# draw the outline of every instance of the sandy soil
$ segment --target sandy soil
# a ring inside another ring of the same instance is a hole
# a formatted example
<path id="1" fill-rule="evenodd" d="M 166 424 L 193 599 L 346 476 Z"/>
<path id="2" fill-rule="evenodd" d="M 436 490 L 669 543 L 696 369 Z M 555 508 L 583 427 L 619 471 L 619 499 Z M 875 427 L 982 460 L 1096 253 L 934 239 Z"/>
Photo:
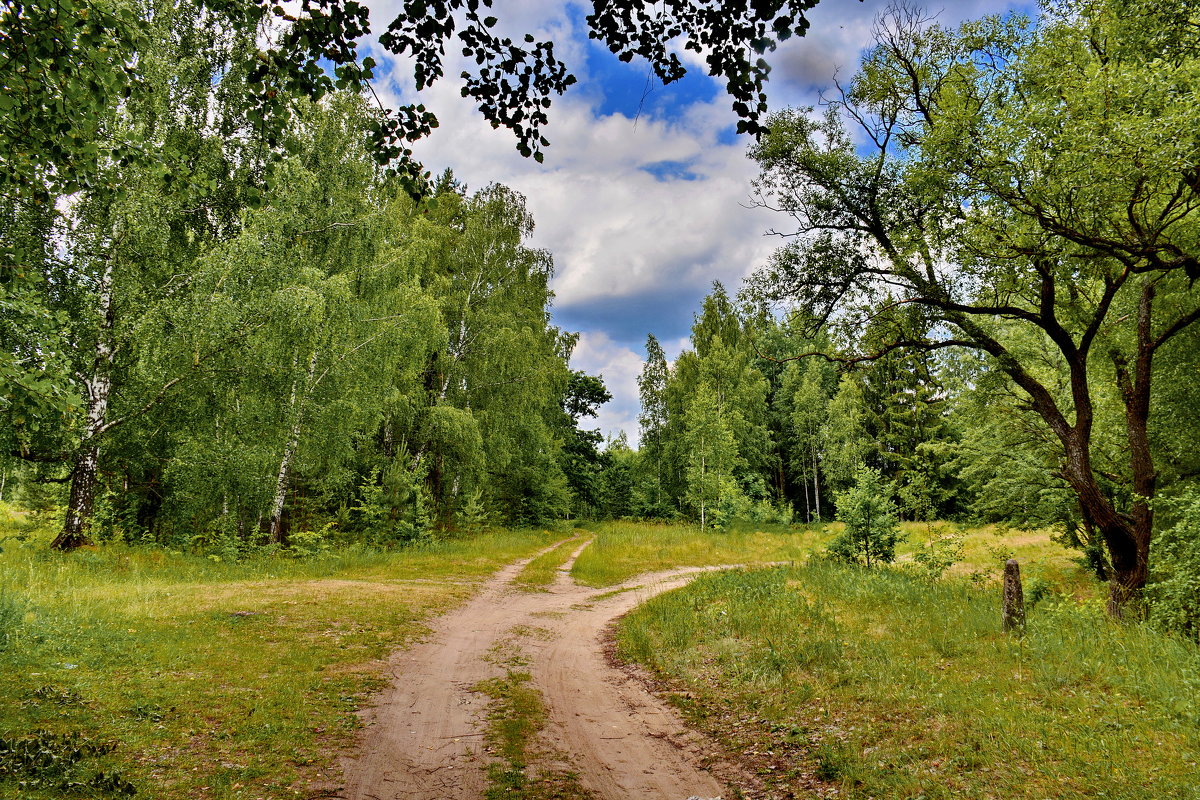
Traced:
<path id="1" fill-rule="evenodd" d="M 612 621 L 654 595 L 681 586 L 706 568 L 690 568 L 640 577 L 619 588 L 630 590 L 605 596 L 603 591 L 574 585 L 568 573 L 573 560 L 559 570 L 556 583 L 546 592 L 520 591 L 511 582 L 529 560 L 517 562 L 500 571 L 465 605 L 435 620 L 428 640 L 391 657 L 392 685 L 364 715 L 366 726 L 358 754 L 344 761 L 343 800 L 477 800 L 486 788 L 485 770 L 488 760 L 484 740 L 488 697 L 471 690 L 479 682 L 505 673 L 495 657 L 496 649 L 518 645 L 529 663 L 533 686 L 542 693 L 548 715 L 543 744 L 579 774 L 579 782 L 599 800 L 718 798 L 723 786 L 702 764 L 711 765 L 718 752 L 701 736 L 687 729 L 672 708 L 647 691 L 642 682 L 609 664 L 603 655 L 602 633 Z"/>

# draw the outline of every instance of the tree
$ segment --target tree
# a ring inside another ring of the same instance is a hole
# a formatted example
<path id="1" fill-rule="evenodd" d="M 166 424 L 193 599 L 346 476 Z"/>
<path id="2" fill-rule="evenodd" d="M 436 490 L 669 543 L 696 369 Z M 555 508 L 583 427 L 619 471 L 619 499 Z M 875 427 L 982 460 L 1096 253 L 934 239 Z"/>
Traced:
<path id="1" fill-rule="evenodd" d="M 452 405 L 468 413 L 478 426 L 482 444 L 481 459 L 488 505 L 511 523 L 536 524 L 568 513 L 571 495 L 561 465 L 563 398 L 567 396 L 571 373 L 566 365 L 576 338 L 550 325 L 548 311 L 553 263 L 549 253 L 526 246 L 534 224 L 522 196 L 503 186 L 490 186 L 468 198 L 457 213 L 447 210 L 451 233 L 446 251 L 431 263 L 443 282 L 443 314 L 451 334 L 446 351 L 434 354 L 426 373 L 429 401 L 434 405 Z M 447 511 L 465 498 L 455 470 L 438 468 L 435 457 L 432 487 L 440 508 Z"/>
<path id="2" fill-rule="evenodd" d="M 214 218 L 226 223 L 242 208 L 255 207 L 279 177 L 278 166 L 286 160 L 286 135 L 298 110 L 339 90 L 370 95 L 375 60 L 359 56 L 357 41 L 371 32 L 367 7 L 355 0 L 286 3 L 273 0 L 30 0 L 0 9 L 0 75 L 6 98 L 0 105 L 0 242 L 0 403 L 20 420 L 73 414 L 87 400 L 93 434 L 103 426 L 104 400 L 78 397 L 63 353 L 71 348 L 56 335 L 65 320 L 45 295 L 45 275 L 57 249 L 48 238 L 58 212 L 81 200 L 99 206 L 122 205 L 130 173 L 154 182 L 167 205 L 190 207 L 233 185 Z M 446 45 L 463 48 L 480 69 L 464 73 L 465 91 L 489 121 L 515 131 L 518 150 L 541 161 L 542 129 L 552 97 L 575 81 L 554 55 L 553 42 L 496 35 L 497 18 L 480 13 L 492 0 L 405 3 L 380 40 L 394 53 L 411 56 L 418 90 L 440 78 Z M 686 47 L 705 55 L 710 73 L 725 79 L 743 130 L 760 133 L 767 65 L 758 55 L 809 26 L 804 14 L 817 0 L 724 3 L 720 9 L 688 0 L 675 0 L 652 9 L 624 2 L 596 2 L 588 19 L 589 31 L 624 61 L 643 55 L 666 83 L 681 78 L 685 70 L 668 43 L 684 36 Z M 426 195 L 432 187 L 408 146 L 435 128 L 438 120 L 421 104 L 380 109 L 366 120 L 372 155 L 413 196 Z M 237 181 L 225 181 L 197 160 L 196 134 L 215 131 L 227 148 L 247 154 Z M 177 64 L 160 58 L 166 42 L 174 42 Z M 162 136 L 164 123 L 177 114 L 177 136 Z M 100 354 L 97 391 L 106 396 L 102 374 L 108 356 Z M 210 61 L 207 81 L 194 68 L 196 62 Z M 73 533 L 62 544 L 84 540 Z"/>
<path id="3" fill-rule="evenodd" d="M 638 418 L 641 436 L 636 466 L 639 503 L 638 511 L 644 516 L 661 517 L 670 516 L 669 498 L 664 488 L 670 420 L 667 403 L 667 386 L 670 375 L 669 365 L 660 343 L 653 334 L 648 334 L 646 344 L 647 358 L 637 380 L 639 389 L 640 411 Z"/>
<path id="4" fill-rule="evenodd" d="M 715 508 L 718 524 L 727 520 L 720 506 L 734 501 L 742 495 L 734 477 L 734 471 L 740 461 L 733 432 L 723 412 L 717 392 L 708 384 L 701 384 L 694 401 L 689 407 L 685 416 L 687 502 L 695 509 L 702 529 L 706 528 Z"/>
<path id="5" fill-rule="evenodd" d="M 826 457 L 827 438 L 824 434 L 824 423 L 830 419 L 832 371 L 825 363 L 815 360 L 789 362 L 784 370 L 781 390 L 777 395 L 777 401 L 786 415 L 786 448 L 788 452 L 790 470 L 794 479 L 802 485 L 806 513 L 805 518 L 807 522 L 821 521 L 821 502 L 822 464 Z M 835 459 L 848 451 L 837 449 Z"/>
<path id="6" fill-rule="evenodd" d="M 416 282 L 406 252 L 415 210 L 405 194 L 376 184 L 377 170 L 362 141 L 364 108 L 357 97 L 341 95 L 299 111 L 289 145 L 294 154 L 278 166 L 282 181 L 259 208 L 242 210 L 235 230 L 191 250 L 177 246 L 123 275 L 116 285 L 122 329 L 112 409 L 117 419 L 130 402 L 139 413 L 99 438 L 101 517 L 122 516 L 125 536 L 148 536 L 176 546 L 194 539 L 237 549 L 268 539 L 285 542 L 290 521 L 300 512 L 295 493 L 332 497 L 355 485 L 355 448 L 364 430 L 378 429 L 385 397 L 397 387 L 398 375 L 414 373 L 445 334 L 433 299 Z M 160 228 L 184 227 L 189 215 L 167 207 Z M 141 399 L 160 397 L 149 407 Z"/>
<path id="7" fill-rule="evenodd" d="M 1191 134 L 1200 112 L 1180 94 L 1192 91 L 1199 55 L 1191 33 L 1200 12 L 1184 1 L 1151 4 L 1141 0 L 1083 0 L 1051 6 L 1039 26 L 1015 17 L 968 23 L 955 33 L 927 25 L 917 12 L 901 8 L 879 34 L 878 43 L 847 90 L 820 120 L 793 110 L 769 120 L 771 135 L 753 150 L 761 165 L 763 200 L 791 215 L 801 236 L 780 251 L 758 285 L 775 296 L 792 298 L 820 322 L 862 328 L 869 319 L 888 326 L 887 341 L 875 350 L 849 355 L 849 360 L 872 359 L 899 348 L 929 351 L 953 347 L 975 349 L 1012 382 L 1057 441 L 1060 474 L 1078 498 L 1083 515 L 1103 538 L 1113 566 L 1109 608 L 1116 616 L 1145 586 L 1153 527 L 1152 503 L 1160 477 L 1150 436 L 1157 361 L 1200 316 L 1200 304 L 1189 283 L 1200 275 L 1200 255 L 1194 233 L 1200 210 L 1199 154 Z M 1125 458 L 1118 474 L 1101 475 L 1094 461 L 1099 405 L 1106 391 L 1120 404 Z M 1011 334 L 1025 327 L 1055 350 L 1068 378 L 1066 396 L 1057 396 L 1037 357 Z M 847 130 L 844 121 L 859 127 L 866 149 Z M 912 306 L 920 315 L 896 313 Z"/>
<path id="8" fill-rule="evenodd" d="M 833 487 L 839 490 L 850 486 L 859 472 L 866 464 L 872 445 L 865 426 L 866 409 L 861 384 L 857 375 L 846 373 L 841 376 L 837 390 L 826 407 L 820 433 L 826 454 L 825 461 L 825 470 Z"/>
<path id="9" fill-rule="evenodd" d="M 563 426 L 562 468 L 574 499 L 573 506 L 577 517 L 581 512 L 593 514 L 603 513 L 604 503 L 601 481 L 607 461 L 598 449 L 603 437 L 598 429 L 587 430 L 579 427 L 581 416 L 594 417 L 600 406 L 612 399 L 601 378 L 574 369 L 570 374 L 562 403 L 564 417 Z"/>
<path id="10" fill-rule="evenodd" d="M 619 519 L 633 516 L 642 509 L 638 508 L 638 499 L 636 495 L 636 478 L 638 471 L 639 453 L 629 447 L 624 431 L 609 440 L 601 457 L 602 470 L 598 478 L 598 508 L 604 517 Z"/>
<path id="11" fill-rule="evenodd" d="M 895 508 L 888 496 L 890 492 L 886 488 L 878 471 L 868 467 L 860 467 L 856 473 L 853 486 L 837 495 L 837 516 L 845 525 L 844 531 L 828 545 L 828 552 L 837 559 L 853 563 L 861 563 L 870 568 L 873 563 L 891 563 L 895 558 L 895 547 L 900 535 Z"/>

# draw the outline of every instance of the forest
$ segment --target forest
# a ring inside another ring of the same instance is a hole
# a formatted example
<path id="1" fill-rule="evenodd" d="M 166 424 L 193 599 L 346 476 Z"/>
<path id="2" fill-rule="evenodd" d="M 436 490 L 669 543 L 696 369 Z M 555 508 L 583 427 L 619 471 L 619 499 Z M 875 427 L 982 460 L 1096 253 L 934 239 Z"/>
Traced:
<path id="1" fill-rule="evenodd" d="M 589 28 L 621 60 L 642 56 L 665 82 L 683 69 L 663 43 L 685 33 L 705 44 L 710 74 L 724 78 L 757 171 L 751 202 L 770 211 L 780 246 L 736 288 L 713 281 L 677 358 L 649 333 L 639 380 L 639 435 L 606 434 L 589 421 L 612 396 L 603 376 L 571 367 L 579 334 L 554 324 L 554 255 L 530 243 L 536 222 L 521 194 L 499 183 L 468 187 L 450 170 L 416 162 L 410 146 L 439 125 L 424 106 L 384 107 L 370 86 L 377 64 L 354 45 L 370 28 L 358 3 L 36 0 L 0 11 L 0 409 L 0 655 L 33 676 L 94 646 L 80 631 L 159 625 L 110 622 L 117 601 L 86 583 L 108 570 L 142 602 L 183 614 L 164 587 L 231 582 L 274 609 L 258 582 L 383 581 L 444 581 L 397 618 L 383 618 L 367 595 L 327 596 L 335 624 L 280 618 L 280 638 L 331 624 L 367 660 L 418 638 L 415 622 L 466 600 L 454 576 L 478 582 L 516 557 L 549 557 L 541 592 L 558 569 L 586 586 L 624 591 L 641 570 L 809 560 L 791 581 L 735 571 L 677 593 L 733 612 L 741 627 L 724 642 L 699 642 L 708 613 L 666 594 L 622 622 L 614 647 L 696 692 L 706 679 L 670 652 L 763 637 L 784 695 L 819 682 L 824 656 L 778 643 L 747 598 L 770 597 L 818 638 L 871 605 L 943 603 L 993 647 L 980 587 L 1033 534 L 1058 566 L 1036 579 L 1030 606 L 1057 592 L 1056 616 L 1030 622 L 1030 637 L 1085 629 L 1070 600 L 1088 604 L 1107 653 L 1169 652 L 1178 673 L 1200 681 L 1200 395 L 1200 152 L 1196 143 L 1200 13 L 1185 0 L 1071 0 L 943 27 L 909 5 L 890 8 L 856 72 L 817 108 L 767 109 L 763 88 L 768 68 L 745 53 L 806 32 L 808 3 L 738 3 L 731 16 L 708 15 L 706 3 L 664 2 L 657 18 L 598 1 Z M 552 99 L 574 82 L 548 43 L 497 38 L 489 2 L 405 3 L 381 42 L 415 60 L 418 89 L 442 77 L 439 46 L 463 47 L 482 65 L 461 90 L 492 124 L 512 129 L 520 153 L 541 162 Z M 819 763 L 810 791 L 839 785 L 850 796 L 917 797 L 849 765 L 845 736 L 823 733 L 798 758 Z M 294 687 L 331 731 L 383 684 L 366 674 Z M 0 684 L 49 728 L 48 699 L 86 716 L 85 689 L 117 707 L 115 673 L 99 671 L 95 683 L 67 689 Z M 17 739 L 35 723 L 0 714 L 0 793 L 19 776 L 26 741 L 53 753 L 58 738 Z M 1147 679 L 1126 687 L 1163 706 L 1171 737 L 1198 724 L 1194 696 Z M 78 784 L 49 770 L 30 792 L 134 793 L 133 784 L 102 771 Z M 514 655 L 503 683 L 482 690 L 511 715 L 524 684 Z M 537 798 L 513 755 L 491 782 Z M 945 659 L 978 646 L 929 634 Z M 186 706 L 167 690 L 140 721 Z M 226 625 L 229 614 L 275 613 L 212 608 L 198 625 Z M 1087 784 L 1059 796 L 1103 797 L 1112 787 Z M 825 597 L 791 606 L 790 585 Z M 339 658 L 313 646 L 314 672 Z M 1095 681 L 1136 668 L 1104 662 Z M 94 644 L 109 662 L 125 639 Z M 678 702 L 691 724 L 712 715 Z M 333 758 L 313 739 L 311 763 Z M 1042 796 L 1034 783 L 1007 796 Z M 174 776 L 176 796 L 196 788 Z"/>
<path id="2" fill-rule="evenodd" d="M 574 334 L 551 325 L 553 257 L 526 244 L 534 224 L 521 197 L 499 185 L 468 190 L 448 171 L 415 193 L 410 172 L 382 167 L 374 138 L 381 114 L 352 89 L 333 86 L 316 101 L 299 98 L 270 118 L 242 92 L 255 30 L 204 6 L 156 6 L 138 53 L 137 92 L 79 133 L 53 170 L 15 159 L 5 195 L 4 484 L 31 505 L 64 508 L 58 549 L 111 539 L 240 554 L 306 537 L 391 546 L 494 524 L 542 524 L 560 518 L 688 519 L 720 529 L 735 521 L 833 520 L 841 493 L 872 480 L 902 519 L 956 519 L 1055 527 L 1113 587 L 1113 611 L 1150 581 L 1152 536 L 1190 515 L 1200 420 L 1186 377 L 1197 368 L 1196 255 L 1190 249 L 1194 195 L 1181 143 L 1162 139 L 1188 118 L 1179 97 L 1194 62 L 1189 31 L 1171 8 L 1132 21 L 1106 12 L 1034 24 L 994 17 L 951 31 L 924 25 L 917 11 L 897 12 L 859 73 L 821 115 L 801 109 L 777 113 L 751 153 L 761 167 L 755 201 L 779 212 L 786 244 L 733 295 L 718 283 L 695 316 L 690 348 L 671 364 L 652 335 L 646 342 L 639 449 L 586 428 L 586 420 L 609 396 L 601 378 L 569 369 Z M 1196 557 L 1168 537 L 1158 577 L 1169 582 Z M 1070 102 L 1046 103 L 1066 90 L 1052 60 L 1070 56 L 1078 68 Z M 7 128 L 21 156 L 38 142 L 16 138 L 23 108 L 13 106 Z M 1120 123 L 1121 136 L 1098 139 L 1090 132 Z"/>

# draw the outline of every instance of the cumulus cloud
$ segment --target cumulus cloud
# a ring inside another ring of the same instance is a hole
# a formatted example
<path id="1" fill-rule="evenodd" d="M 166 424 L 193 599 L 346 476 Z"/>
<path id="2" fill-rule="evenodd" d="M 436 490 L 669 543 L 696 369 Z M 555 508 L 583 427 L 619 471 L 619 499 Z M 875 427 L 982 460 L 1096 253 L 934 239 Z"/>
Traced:
<path id="1" fill-rule="evenodd" d="M 590 374 L 601 376 L 613 399 L 599 410 L 594 423 L 606 437 L 611 437 L 622 431 L 626 432 L 631 446 L 637 447 L 639 432 L 637 419 L 639 411 L 637 379 L 642 370 L 644 362 L 642 356 L 630 348 L 614 341 L 603 331 L 585 331 L 581 335 L 571 358 L 571 368 L 582 370 Z M 583 420 L 581 427 L 590 427 L 589 421 Z"/>
<path id="2" fill-rule="evenodd" d="M 767 58 L 772 67 L 768 92 L 772 108 L 816 104 L 820 93 L 834 90 L 834 76 L 844 83 L 853 75 L 862 56 L 871 46 L 877 22 L 895 4 L 895 0 L 824 0 L 807 14 L 811 25 L 805 37 L 788 40 Z M 953 27 L 968 19 L 1014 11 L 1037 15 L 1037 3 L 1024 0 L 958 0 L 947 4 L 918 4 L 928 17 L 941 26 Z"/>
<path id="3" fill-rule="evenodd" d="M 572 361 L 575 368 L 603 375 L 615 399 L 600 412 L 599 425 L 607 434 L 622 428 L 636 442 L 637 390 L 645 335 L 655 333 L 673 358 L 686 346 L 692 315 L 715 279 L 735 291 L 742 278 L 765 261 L 778 242 L 762 235 L 775 221 L 770 213 L 746 207 L 756 167 L 745 155 L 749 140 L 728 134 L 735 121 L 723 91 L 702 99 L 672 100 L 671 87 L 656 88 L 652 105 L 627 98 L 615 112 L 600 59 L 610 58 L 588 42 L 580 9 L 563 0 L 525 0 L 496 6 L 505 33 L 516 36 L 527 31 L 555 41 L 557 53 L 581 81 L 551 107 L 544 165 L 518 156 L 511 132 L 492 129 L 459 93 L 462 60 L 455 47 L 448 48 L 445 78 L 419 96 L 440 118 L 441 128 L 413 149 L 426 166 L 437 171 L 448 165 L 473 190 L 497 181 L 524 193 L 537 225 L 532 244 L 550 250 L 555 257 L 555 321 L 582 334 Z M 816 104 L 818 89 L 831 87 L 834 71 L 848 80 L 870 39 L 873 22 L 887 0 L 823 0 L 810 15 L 812 26 L 805 38 L 790 40 L 771 57 L 774 68 L 768 89 L 773 107 Z M 394 81 L 380 80 L 377 90 L 390 103 L 415 100 L 408 67 L 375 47 L 371 51 Z M 938 16 L 943 25 L 1018 6 L 1009 0 L 964 0 Z M 375 31 L 383 31 L 403 0 L 373 0 L 369 3 Z"/>

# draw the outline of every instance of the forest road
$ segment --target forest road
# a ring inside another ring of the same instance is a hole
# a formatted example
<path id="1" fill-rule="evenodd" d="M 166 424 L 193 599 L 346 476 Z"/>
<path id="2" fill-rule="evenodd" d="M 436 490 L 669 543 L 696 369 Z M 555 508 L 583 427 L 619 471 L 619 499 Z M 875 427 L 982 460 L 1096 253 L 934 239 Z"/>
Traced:
<path id="1" fill-rule="evenodd" d="M 698 573 L 718 568 L 687 568 L 641 576 L 608 590 L 577 586 L 570 577 L 570 565 L 589 542 L 582 543 L 546 592 L 522 590 L 513 581 L 531 558 L 516 562 L 497 572 L 468 603 L 432 621 L 432 634 L 422 643 L 391 656 L 393 680 L 372 709 L 362 712 L 365 727 L 358 752 L 343 760 L 342 800 L 479 800 L 487 789 L 486 767 L 491 759 L 485 744 L 488 696 L 473 689 L 483 680 L 506 675 L 505 658 L 517 651 L 546 707 L 547 717 L 538 748 L 554 753 L 554 767 L 578 773 L 579 784 L 596 800 L 719 798 L 723 785 L 702 766 L 717 758 L 716 749 L 701 736 L 687 729 L 673 708 L 649 692 L 634 675 L 609 665 L 604 655 L 603 631 L 613 620 L 657 594 L 683 586 Z M 723 763 L 721 773 L 731 775 L 731 766 Z"/>

